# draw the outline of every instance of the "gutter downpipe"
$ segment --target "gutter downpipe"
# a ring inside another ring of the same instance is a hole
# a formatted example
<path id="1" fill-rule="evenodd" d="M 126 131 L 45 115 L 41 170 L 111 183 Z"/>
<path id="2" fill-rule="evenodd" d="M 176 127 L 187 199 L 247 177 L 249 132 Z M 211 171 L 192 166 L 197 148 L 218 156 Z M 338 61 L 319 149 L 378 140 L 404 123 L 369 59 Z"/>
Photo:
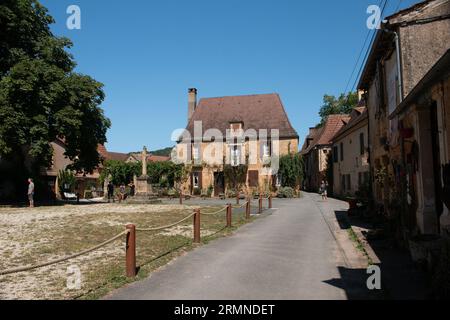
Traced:
<path id="1" fill-rule="evenodd" d="M 407 241 L 406 235 L 404 231 L 405 223 L 403 215 L 405 214 L 407 207 L 407 189 L 405 152 L 405 145 L 404 138 L 401 137 L 400 141 L 401 153 L 401 165 L 404 175 L 403 177 L 400 177 L 401 189 L 401 195 L 403 199 L 401 207 L 402 207 L 402 211 L 400 214 L 400 223 L 401 233 L 402 240 Z M 383 30 L 394 35 L 394 39 L 396 50 L 397 68 L 398 86 L 397 91 L 398 89 L 399 104 L 396 106 L 400 105 L 403 100 L 403 78 L 401 65 L 400 44 L 399 36 L 398 32 L 385 29 Z"/>

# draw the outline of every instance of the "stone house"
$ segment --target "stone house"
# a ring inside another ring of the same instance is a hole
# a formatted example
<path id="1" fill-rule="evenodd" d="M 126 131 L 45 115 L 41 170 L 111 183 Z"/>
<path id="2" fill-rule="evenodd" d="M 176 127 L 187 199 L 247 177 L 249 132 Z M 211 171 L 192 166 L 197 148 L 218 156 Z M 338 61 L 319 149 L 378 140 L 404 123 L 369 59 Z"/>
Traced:
<path id="1" fill-rule="evenodd" d="M 332 140 L 335 135 L 350 120 L 349 115 L 344 115 L 339 114 L 335 115 L 330 115 L 322 127 L 315 128 L 311 128 L 309 134 L 306 138 L 300 154 L 303 156 L 305 172 L 303 189 L 310 191 L 317 192 L 320 186 L 321 182 L 327 180 L 326 175 L 328 160 L 332 150 Z"/>
<path id="2" fill-rule="evenodd" d="M 350 119 L 347 124 L 342 127 L 335 135 L 332 140 L 333 186 L 332 185 L 333 194 L 340 196 L 353 195 L 363 187 L 365 183 L 369 183 L 368 142 L 368 116 L 366 107 L 357 107 L 350 113 Z"/>
<path id="3" fill-rule="evenodd" d="M 188 125 L 174 150 L 172 159 L 192 167 L 190 175 L 182 187 L 184 191 L 195 195 L 212 188 L 214 197 L 224 193 L 229 189 L 230 181 L 226 181 L 225 172 L 225 166 L 237 167 L 243 165 L 247 165 L 247 172 L 243 189 L 245 193 L 268 191 L 279 184 L 280 178 L 277 174 L 276 162 L 279 156 L 298 153 L 298 134 L 292 126 L 285 111 L 284 107 L 278 94 L 266 94 L 222 97 L 214 98 L 203 98 L 197 103 L 197 89 L 189 89 L 188 98 Z"/>
<path id="4" fill-rule="evenodd" d="M 439 77 L 433 78 L 438 69 L 445 63 L 441 59 L 450 47 L 450 2 L 445 0 L 432 0 L 422 2 L 386 18 L 386 22 L 377 33 L 361 76 L 358 88 L 365 91 L 365 98 L 368 110 L 369 126 L 369 147 L 373 194 L 374 199 L 386 216 L 402 222 L 403 232 L 429 234 L 437 233 L 439 228 L 439 218 L 444 210 L 439 196 L 442 183 L 440 165 L 449 161 L 446 157 L 445 122 L 444 87 L 439 84 Z M 437 87 L 442 89 L 434 89 L 431 79 L 435 79 Z M 428 97 L 423 101 L 415 101 L 421 97 Z M 435 93 L 441 90 L 441 96 Z"/>
<path id="5" fill-rule="evenodd" d="M 72 162 L 64 155 L 65 151 L 65 142 L 61 139 L 57 139 L 51 143 L 53 150 L 52 162 L 48 168 L 41 168 L 41 176 L 47 183 L 48 188 L 47 193 L 47 198 L 51 199 L 60 198 L 59 191 L 59 186 L 58 175 L 61 170 L 65 170 Z M 75 191 L 79 193 L 81 198 L 85 198 L 87 192 L 91 192 L 93 187 L 98 196 L 102 196 L 103 192 L 102 186 L 99 182 L 99 180 L 102 168 L 101 164 L 91 173 L 83 174 L 79 173 L 75 175 L 76 179 Z M 102 159 L 109 159 L 114 158 L 117 154 L 108 152 L 103 145 L 99 145 L 97 150 Z"/>

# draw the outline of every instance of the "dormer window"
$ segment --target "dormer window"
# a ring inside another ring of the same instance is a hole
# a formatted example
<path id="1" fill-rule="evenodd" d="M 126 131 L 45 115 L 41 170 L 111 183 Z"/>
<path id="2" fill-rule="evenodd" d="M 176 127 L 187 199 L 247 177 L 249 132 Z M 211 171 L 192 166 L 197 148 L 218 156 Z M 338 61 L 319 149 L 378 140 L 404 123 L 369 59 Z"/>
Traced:
<path id="1" fill-rule="evenodd" d="M 232 133 L 238 132 L 243 129 L 243 123 L 241 122 L 230 122 L 230 129 Z"/>

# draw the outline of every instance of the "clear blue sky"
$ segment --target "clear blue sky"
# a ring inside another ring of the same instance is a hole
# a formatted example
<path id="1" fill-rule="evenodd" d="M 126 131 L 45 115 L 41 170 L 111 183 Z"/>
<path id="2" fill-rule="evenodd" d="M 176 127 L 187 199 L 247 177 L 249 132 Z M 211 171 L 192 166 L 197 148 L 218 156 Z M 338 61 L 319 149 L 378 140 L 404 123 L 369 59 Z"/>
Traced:
<path id="1" fill-rule="evenodd" d="M 121 152 L 140 150 L 144 144 L 151 150 L 172 145 L 170 139 L 172 130 L 186 127 L 187 107 L 187 89 L 192 86 L 199 89 L 199 98 L 235 95 L 279 92 L 292 123 L 303 140 L 310 126 L 315 125 L 319 119 L 317 113 L 325 93 L 338 95 L 344 90 L 368 31 L 366 25 L 368 4 L 378 4 L 380 0 L 317 0 L 313 1 L 291 0 L 161 0 L 157 1 L 145 0 L 113 1 L 107 0 L 41 0 L 56 20 L 52 28 L 56 35 L 69 37 L 74 43 L 72 51 L 78 64 L 77 71 L 91 76 L 105 85 L 106 98 L 102 106 L 113 124 L 108 133 L 107 150 Z M 82 30 L 66 29 L 67 7 L 72 4 L 81 7 Z M 399 4 L 400 0 L 389 0 L 385 14 L 392 14 Z M 420 1 L 414 0 L 402 0 L 400 9 Z"/>

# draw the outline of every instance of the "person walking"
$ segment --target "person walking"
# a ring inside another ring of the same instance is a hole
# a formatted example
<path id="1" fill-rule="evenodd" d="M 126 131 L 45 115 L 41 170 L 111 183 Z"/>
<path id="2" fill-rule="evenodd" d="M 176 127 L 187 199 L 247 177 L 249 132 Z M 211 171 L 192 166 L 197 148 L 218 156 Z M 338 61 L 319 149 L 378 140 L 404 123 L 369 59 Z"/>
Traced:
<path id="1" fill-rule="evenodd" d="M 135 196 L 135 186 L 133 182 L 132 181 L 129 185 L 130 189 L 130 196 L 133 197 Z"/>
<path id="2" fill-rule="evenodd" d="M 121 203 L 124 199 L 125 201 L 126 188 L 124 184 L 122 183 L 119 188 L 119 203 Z"/>
<path id="3" fill-rule="evenodd" d="M 114 186 L 111 181 L 110 181 L 107 186 L 108 202 L 109 203 L 112 198 L 113 203 L 114 201 L 115 203 L 114 196 Z"/>
<path id="4" fill-rule="evenodd" d="M 322 200 L 327 200 L 327 191 L 328 183 L 324 181 L 321 182 L 320 191 L 322 196 Z"/>
<path id="5" fill-rule="evenodd" d="M 27 192 L 29 203 L 29 207 L 32 208 L 34 207 L 34 196 L 35 188 L 34 184 L 33 179 L 29 178 L 28 181 L 28 192 Z"/>

